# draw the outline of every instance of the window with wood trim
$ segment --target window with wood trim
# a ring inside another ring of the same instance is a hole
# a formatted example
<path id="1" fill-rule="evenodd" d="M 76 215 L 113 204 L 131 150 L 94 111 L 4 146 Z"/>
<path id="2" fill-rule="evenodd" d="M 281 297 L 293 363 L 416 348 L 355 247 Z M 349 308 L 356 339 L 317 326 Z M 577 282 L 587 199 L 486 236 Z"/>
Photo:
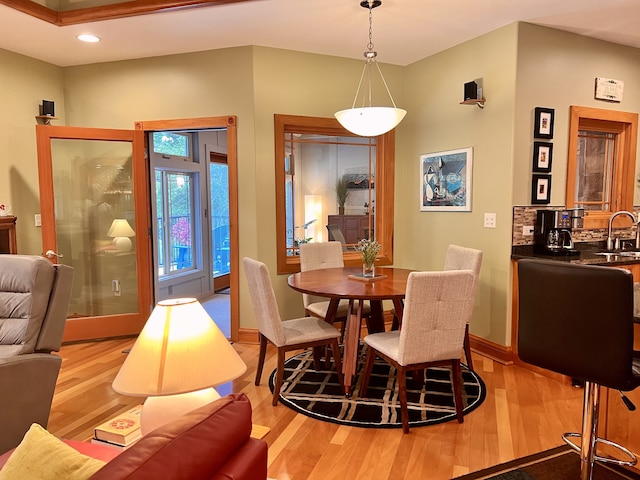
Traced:
<path id="1" fill-rule="evenodd" d="M 277 266 L 278 274 L 292 273 L 300 270 L 298 244 L 307 242 L 335 240 L 344 241 L 343 254 L 346 266 L 362 265 L 361 256 L 354 246 L 359 239 L 373 237 L 383 246 L 376 264 L 387 265 L 393 262 L 394 163 L 395 135 L 393 131 L 373 138 L 355 136 L 346 130 L 333 118 L 275 115 L 274 133 L 275 137 Z M 348 198 L 340 200 L 338 183 L 343 183 Z M 343 238 L 332 237 L 329 226 L 340 229 Z"/>
<path id="2" fill-rule="evenodd" d="M 611 214 L 620 210 L 633 210 L 635 181 L 636 149 L 638 114 L 576 106 L 570 106 L 570 123 L 566 199 L 566 208 L 585 208 L 584 228 L 606 228 Z M 627 220 L 620 218 L 621 225 Z"/>

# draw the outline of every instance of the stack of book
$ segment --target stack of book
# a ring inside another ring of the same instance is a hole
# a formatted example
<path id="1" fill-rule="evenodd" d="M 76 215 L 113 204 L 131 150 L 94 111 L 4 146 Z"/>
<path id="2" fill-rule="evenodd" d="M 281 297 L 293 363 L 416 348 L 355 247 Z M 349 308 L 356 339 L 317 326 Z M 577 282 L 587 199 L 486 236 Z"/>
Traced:
<path id="1" fill-rule="evenodd" d="M 125 450 L 134 444 L 142 436 L 140 428 L 140 417 L 143 405 L 139 405 L 101 424 L 94 429 L 94 437 L 91 441 L 91 443 L 103 445 L 121 450 Z"/>

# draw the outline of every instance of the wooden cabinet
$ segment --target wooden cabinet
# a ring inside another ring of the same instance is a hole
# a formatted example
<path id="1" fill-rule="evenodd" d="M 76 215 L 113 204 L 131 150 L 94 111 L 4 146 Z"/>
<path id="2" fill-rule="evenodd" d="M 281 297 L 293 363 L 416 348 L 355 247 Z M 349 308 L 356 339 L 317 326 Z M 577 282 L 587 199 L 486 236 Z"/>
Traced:
<path id="1" fill-rule="evenodd" d="M 17 254 L 17 249 L 16 226 L 17 217 L 13 216 L 0 216 L 0 254 Z"/>
<path id="2" fill-rule="evenodd" d="M 369 215 L 328 215 L 328 225 L 338 225 L 344 236 L 347 244 L 356 244 L 360 239 L 367 238 L 373 238 L 373 235 L 369 235 Z M 372 224 L 371 228 L 373 231 L 373 218 L 371 218 Z M 329 240 L 334 240 L 330 238 Z"/>

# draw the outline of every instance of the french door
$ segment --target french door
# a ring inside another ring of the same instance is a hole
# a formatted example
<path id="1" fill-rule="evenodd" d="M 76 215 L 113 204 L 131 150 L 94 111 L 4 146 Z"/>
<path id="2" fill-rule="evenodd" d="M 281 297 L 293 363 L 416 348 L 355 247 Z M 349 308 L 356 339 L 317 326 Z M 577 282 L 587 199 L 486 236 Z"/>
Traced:
<path id="1" fill-rule="evenodd" d="M 144 154 L 144 135 L 142 130 L 120 130 L 38 125 L 36 129 L 38 158 L 43 254 L 53 262 L 66 264 L 74 267 L 74 278 L 68 318 L 63 340 L 70 341 L 135 334 L 140 332 L 152 308 L 152 290 L 148 175 Z"/>

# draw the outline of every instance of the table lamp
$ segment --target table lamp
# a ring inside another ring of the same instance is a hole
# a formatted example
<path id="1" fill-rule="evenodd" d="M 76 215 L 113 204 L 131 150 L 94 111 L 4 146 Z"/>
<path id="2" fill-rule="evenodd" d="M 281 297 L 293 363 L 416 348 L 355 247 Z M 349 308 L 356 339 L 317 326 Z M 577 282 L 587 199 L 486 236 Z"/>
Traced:
<path id="1" fill-rule="evenodd" d="M 126 219 L 114 219 L 106 235 L 113 238 L 113 244 L 118 251 L 123 252 L 129 252 L 132 248 L 132 243 L 129 237 L 136 236 L 134 231 Z"/>
<path id="2" fill-rule="evenodd" d="M 246 372 L 246 365 L 199 302 L 194 297 L 160 301 L 154 309 L 113 382 L 113 389 L 120 394 L 135 396 L 146 396 L 141 415 L 141 430 L 143 435 L 190 411 L 221 397 L 212 387 L 231 381 Z"/>

